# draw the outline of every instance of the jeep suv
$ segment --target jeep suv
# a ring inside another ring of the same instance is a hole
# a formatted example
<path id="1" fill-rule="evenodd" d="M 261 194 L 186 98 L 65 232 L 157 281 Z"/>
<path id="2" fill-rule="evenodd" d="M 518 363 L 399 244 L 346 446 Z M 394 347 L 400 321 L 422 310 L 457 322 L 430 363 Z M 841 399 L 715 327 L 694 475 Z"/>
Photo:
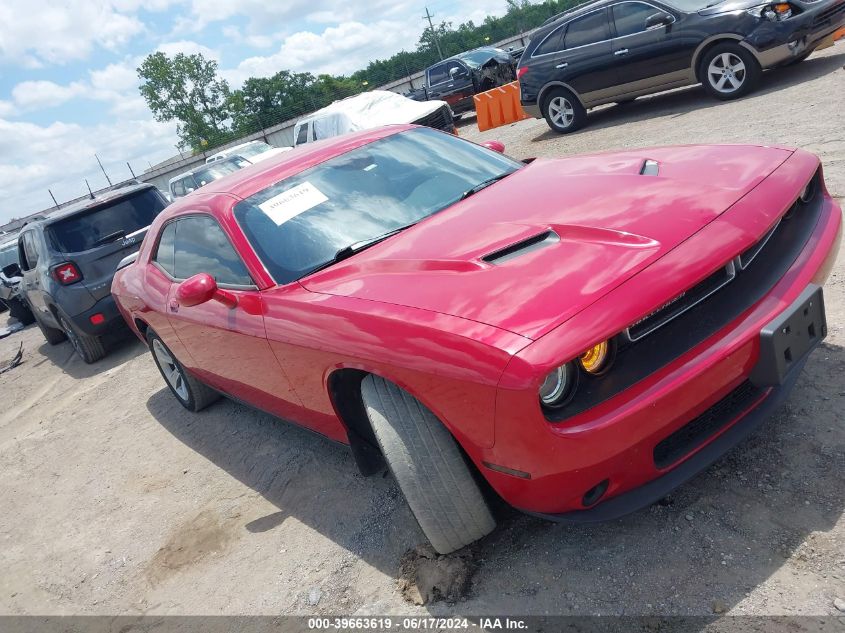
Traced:
<path id="1" fill-rule="evenodd" d="M 552 130 L 561 133 L 572 132 L 586 123 L 586 109 L 606 103 L 630 101 L 640 96 L 701 82 L 708 93 L 719 100 L 739 98 L 754 89 L 763 70 L 802 61 L 816 50 L 832 45 L 836 31 L 845 24 L 845 0 L 795 0 L 771 2 L 752 0 L 601 0 L 581 5 L 552 18 L 534 33 L 517 67 L 523 108 L 532 116 L 545 119 Z"/>
<path id="2" fill-rule="evenodd" d="M 93 363 L 106 355 L 102 336 L 125 325 L 110 293 L 112 279 L 120 261 L 138 250 L 151 222 L 167 206 L 167 201 L 154 185 L 142 184 L 110 191 L 103 196 L 83 201 L 24 227 L 18 237 L 22 293 L 48 343 L 55 345 L 68 338 L 77 354 L 87 363 Z"/>

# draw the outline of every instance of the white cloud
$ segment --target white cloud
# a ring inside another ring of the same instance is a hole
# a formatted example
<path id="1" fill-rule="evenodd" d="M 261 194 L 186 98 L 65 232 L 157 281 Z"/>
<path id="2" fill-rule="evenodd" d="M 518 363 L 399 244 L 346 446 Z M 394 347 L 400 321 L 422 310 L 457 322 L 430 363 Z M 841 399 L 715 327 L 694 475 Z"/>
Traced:
<path id="1" fill-rule="evenodd" d="M 13 116 L 17 113 L 17 109 L 12 102 L 4 100 L 0 100 L 0 118 L 7 118 Z"/>
<path id="2" fill-rule="evenodd" d="M 0 222 L 48 208 L 51 202 L 47 189 L 51 189 L 60 202 L 83 195 L 86 190 L 83 178 L 88 178 L 92 188 L 101 188 L 107 185 L 93 155 L 97 153 L 113 181 L 119 181 L 131 176 L 125 162 L 129 161 L 136 173 L 141 174 L 148 161 L 155 162 L 175 154 L 175 126 L 159 123 L 149 120 L 126 120 L 88 127 L 60 122 L 45 126 L 24 122 L 11 122 L 0 118 L 0 190 L 4 191 L 4 205 L 0 210 Z"/>
<path id="3" fill-rule="evenodd" d="M 144 26 L 136 16 L 119 12 L 112 1 L 93 2 L 89 0 L 47 0 L 34 7 L 32 2 L 24 0 L 4 0 L 0 5 L 0 24 L 4 25 L 0 35 L 0 63 L 18 63 L 32 68 L 50 64 L 64 64 L 69 61 L 85 59 L 96 46 L 114 52 L 144 30 Z"/>
<path id="4" fill-rule="evenodd" d="M 169 58 L 179 53 L 189 55 L 198 53 L 209 59 L 219 60 L 220 56 L 218 52 L 206 46 L 190 40 L 181 40 L 164 43 L 159 45 L 155 50 L 165 53 Z"/>
<path id="5" fill-rule="evenodd" d="M 86 92 L 85 86 L 80 82 L 74 82 L 66 86 L 62 86 L 50 81 L 26 81 L 16 85 L 12 91 L 12 96 L 15 103 L 21 110 L 38 110 L 58 106 Z"/>

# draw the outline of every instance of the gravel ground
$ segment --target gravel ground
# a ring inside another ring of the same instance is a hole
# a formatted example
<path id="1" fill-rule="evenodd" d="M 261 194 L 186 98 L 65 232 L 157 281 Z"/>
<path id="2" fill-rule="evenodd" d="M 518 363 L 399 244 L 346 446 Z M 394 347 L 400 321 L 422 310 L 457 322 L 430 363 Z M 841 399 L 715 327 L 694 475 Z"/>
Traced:
<path id="1" fill-rule="evenodd" d="M 513 513 L 504 515 L 498 530 L 460 556 L 476 571 L 468 590 L 459 602 L 414 606 L 403 599 L 398 580 L 404 553 L 425 541 L 390 477 L 360 478 L 346 449 L 225 399 L 199 415 L 187 414 L 167 391 L 143 345 L 130 339 L 118 343 L 109 357 L 91 368 L 74 357 L 68 343 L 49 348 L 34 326 L 0 341 L 0 359 L 10 358 L 22 342 L 25 364 L 0 376 L 5 405 L 0 414 L 0 614 L 352 614 L 424 613 L 465 615 L 494 612 L 524 614 L 837 614 L 833 601 L 845 598 L 845 426 L 845 256 L 841 258 L 825 291 L 831 334 L 813 355 L 790 401 L 750 440 L 660 504 L 613 523 L 582 527 L 560 526 Z M 479 135 L 467 120 L 461 133 L 472 140 L 499 138 L 514 157 L 549 156 L 660 144 L 751 141 L 804 147 L 822 156 L 829 188 L 841 198 L 845 193 L 845 137 L 841 96 L 845 95 L 844 42 L 798 66 L 765 76 L 763 89 L 742 101 L 717 104 L 696 87 L 597 110 L 584 131 L 567 137 L 552 135 L 543 122 L 530 120 Z"/>

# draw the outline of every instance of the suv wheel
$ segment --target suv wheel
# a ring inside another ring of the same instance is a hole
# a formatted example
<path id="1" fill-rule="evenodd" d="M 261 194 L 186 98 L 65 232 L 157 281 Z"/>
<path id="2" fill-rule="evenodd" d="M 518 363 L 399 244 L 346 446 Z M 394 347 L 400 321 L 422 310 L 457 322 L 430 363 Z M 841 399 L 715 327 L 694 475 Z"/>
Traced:
<path id="1" fill-rule="evenodd" d="M 379 377 L 370 375 L 361 384 L 362 396 L 372 429 L 388 465 L 421 528 L 437 552 L 447 554 L 487 535 L 495 528 L 496 522 L 456 441 L 434 414 L 415 398 L 397 386 Z"/>
<path id="2" fill-rule="evenodd" d="M 578 99 L 568 90 L 564 88 L 553 88 L 544 99 L 543 106 L 543 114 L 550 128 L 554 131 L 560 133 L 570 133 L 582 127 L 586 121 L 586 112 Z"/>
<path id="3" fill-rule="evenodd" d="M 63 330 L 54 328 L 45 324 L 35 310 L 31 312 L 36 323 L 44 336 L 48 344 L 52 346 L 60 344 L 67 339 L 67 338 Z"/>
<path id="4" fill-rule="evenodd" d="M 101 359 L 105 356 L 105 348 L 100 338 L 95 336 L 90 336 L 77 331 L 63 315 L 59 315 L 58 321 L 68 339 L 76 352 L 83 360 L 86 364 L 91 364 Z"/>
<path id="5" fill-rule="evenodd" d="M 26 303 L 19 297 L 13 297 L 8 302 L 9 313 L 12 318 L 14 318 L 24 325 L 31 325 L 35 320 L 33 314 Z"/>
<path id="6" fill-rule="evenodd" d="M 760 79 L 762 73 L 760 65 L 751 53 L 739 45 L 728 43 L 716 46 L 705 54 L 702 60 L 699 75 L 704 87 L 711 95 L 720 100 L 728 100 L 737 98 L 747 94 L 755 88 Z"/>
<path id="7" fill-rule="evenodd" d="M 220 394 L 190 375 L 163 342 L 160 337 L 150 329 L 147 334 L 147 341 L 157 367 L 171 391 L 183 407 L 193 412 L 197 412 L 205 408 L 220 398 Z"/>

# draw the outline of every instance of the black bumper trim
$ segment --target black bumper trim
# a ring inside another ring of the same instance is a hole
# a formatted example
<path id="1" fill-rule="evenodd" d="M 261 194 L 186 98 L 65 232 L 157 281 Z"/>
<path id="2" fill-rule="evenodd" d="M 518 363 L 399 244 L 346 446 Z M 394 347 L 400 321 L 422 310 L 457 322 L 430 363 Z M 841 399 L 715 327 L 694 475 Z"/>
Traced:
<path id="1" fill-rule="evenodd" d="M 114 298 L 110 294 L 96 302 L 94 306 L 74 316 L 70 317 L 77 329 L 86 334 L 93 336 L 100 336 L 114 329 L 116 325 L 119 327 L 125 324 L 122 316 L 118 309 Z M 91 324 L 90 317 L 100 312 L 105 317 L 105 321 L 99 325 Z"/>
<path id="2" fill-rule="evenodd" d="M 749 435 L 758 427 L 785 401 L 796 382 L 806 362 L 805 358 L 800 364 L 795 366 L 782 385 L 773 387 L 767 396 L 753 409 L 714 440 L 692 456 L 664 475 L 630 491 L 609 499 L 591 508 L 559 514 L 548 514 L 525 511 L 529 515 L 560 523 L 591 523 L 611 521 L 651 505 L 685 483 L 710 466 Z"/>

